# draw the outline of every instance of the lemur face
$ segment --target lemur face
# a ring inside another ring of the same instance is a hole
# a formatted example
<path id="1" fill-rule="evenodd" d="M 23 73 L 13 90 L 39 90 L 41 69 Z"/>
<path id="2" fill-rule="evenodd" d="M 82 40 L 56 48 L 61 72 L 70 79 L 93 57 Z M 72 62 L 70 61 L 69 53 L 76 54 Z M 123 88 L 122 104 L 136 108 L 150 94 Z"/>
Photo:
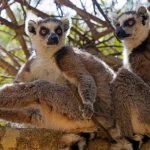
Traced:
<path id="1" fill-rule="evenodd" d="M 52 48 L 55 46 L 62 45 L 62 47 L 65 43 L 65 40 L 67 35 L 70 28 L 70 22 L 68 18 L 63 18 L 59 20 L 60 19 L 52 18 L 49 18 L 41 20 L 32 19 L 34 20 L 29 20 L 27 24 L 27 31 L 29 35 L 32 40 L 33 44 L 38 45 L 36 44 L 49 48 L 49 47 Z"/>
<path id="2" fill-rule="evenodd" d="M 124 13 L 120 16 L 113 20 L 113 22 L 115 29 L 115 33 L 117 37 L 121 40 L 125 41 L 128 40 L 132 40 L 143 36 L 144 38 L 143 34 L 147 34 L 149 26 L 149 18 L 147 10 L 144 6 L 142 6 L 136 11 L 129 11 Z"/>

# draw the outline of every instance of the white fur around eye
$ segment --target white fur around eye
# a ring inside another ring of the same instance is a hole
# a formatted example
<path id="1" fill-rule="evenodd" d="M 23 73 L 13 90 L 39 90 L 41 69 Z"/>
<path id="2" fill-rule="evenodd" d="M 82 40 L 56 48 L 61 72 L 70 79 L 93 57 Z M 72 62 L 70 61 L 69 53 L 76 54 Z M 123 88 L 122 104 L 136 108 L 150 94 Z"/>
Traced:
<path id="1" fill-rule="evenodd" d="M 25 30 L 27 34 L 32 33 L 31 31 L 30 33 L 28 28 L 30 24 L 30 27 L 32 26 L 34 26 L 32 27 L 37 28 L 37 23 L 40 19 L 40 18 L 30 11 L 26 13 L 28 14 L 27 15 L 25 23 Z M 31 29 L 32 28 L 30 28 L 30 29 Z"/>

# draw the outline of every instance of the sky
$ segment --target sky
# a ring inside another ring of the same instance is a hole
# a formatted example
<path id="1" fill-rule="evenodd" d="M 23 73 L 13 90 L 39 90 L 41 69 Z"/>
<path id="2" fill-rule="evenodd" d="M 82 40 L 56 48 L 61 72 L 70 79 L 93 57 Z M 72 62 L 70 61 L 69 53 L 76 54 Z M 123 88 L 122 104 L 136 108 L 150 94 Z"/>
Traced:
<path id="1" fill-rule="evenodd" d="M 40 9 L 40 10 L 45 12 L 46 13 L 50 14 L 59 15 L 55 13 L 57 12 L 56 10 L 56 6 L 53 0 L 43 0 L 40 4 L 39 6 L 38 4 L 38 9 Z M 93 12 L 93 7 L 91 7 L 92 5 L 92 0 L 82 0 L 83 3 L 86 7 L 88 12 L 91 13 Z M 72 17 L 77 13 L 71 9 L 67 7 L 64 7 L 63 12 L 68 15 L 69 13 L 70 17 Z M 122 8 L 126 1 L 127 0 L 117 0 L 118 3 L 115 6 L 116 9 L 120 9 Z M 69 0 L 73 3 L 79 7 L 83 8 L 81 6 L 80 0 Z M 109 6 L 111 4 L 112 0 L 105 0 L 105 3 Z M 145 4 L 143 3 L 147 2 L 147 0 L 139 0 L 142 1 L 138 4 L 140 5 L 141 4 Z M 1 15 L 5 17 L 5 13 L 3 10 Z M 15 9 L 16 5 L 12 5 L 12 7 L 10 8 Z M 33 7 L 34 5 L 34 3 L 31 3 L 32 4 Z M 34 0 L 31 0 L 31 2 L 33 1 Z"/>
<path id="2" fill-rule="evenodd" d="M 43 0 L 43 1 L 39 7 L 40 9 L 45 11 L 48 12 L 48 11 L 55 12 L 56 9 L 54 8 L 56 8 L 54 3 L 53 0 Z M 82 0 L 83 4 L 85 4 L 86 8 L 87 8 L 88 12 L 92 12 L 93 11 L 93 7 L 91 7 L 92 5 L 92 0 Z M 117 9 L 121 9 L 125 3 L 127 1 L 125 0 L 117 0 L 118 3 L 115 5 L 116 10 Z M 80 0 L 69 0 L 71 1 L 76 5 L 80 7 L 81 7 L 81 5 Z M 73 16 L 75 14 L 75 12 L 66 7 L 64 11 L 67 12 L 72 13 Z M 139 5 L 142 4 L 146 3 L 148 1 L 146 0 L 140 0 Z M 105 0 L 105 3 L 108 5 L 113 1 L 111 0 Z M 49 8 L 45 6 L 51 6 L 51 10 L 49 10 Z"/>

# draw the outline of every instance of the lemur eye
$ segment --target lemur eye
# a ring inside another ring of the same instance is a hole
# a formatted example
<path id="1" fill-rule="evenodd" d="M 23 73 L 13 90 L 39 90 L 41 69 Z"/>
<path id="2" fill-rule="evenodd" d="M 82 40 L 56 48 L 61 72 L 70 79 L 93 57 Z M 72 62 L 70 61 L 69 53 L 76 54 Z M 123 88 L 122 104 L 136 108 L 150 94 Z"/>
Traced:
<path id="1" fill-rule="evenodd" d="M 41 27 L 39 32 L 42 36 L 46 36 L 49 32 L 49 31 L 50 30 L 45 27 Z"/>
<path id="2" fill-rule="evenodd" d="M 56 28 L 55 32 L 59 35 L 62 35 L 62 31 L 61 27 L 57 27 L 59 28 Z"/>
<path id="3" fill-rule="evenodd" d="M 118 23 L 117 22 L 116 27 L 119 27 L 120 25 L 120 23 Z"/>
<path id="4" fill-rule="evenodd" d="M 135 20 L 129 20 L 128 23 L 129 26 L 133 26 L 135 24 Z"/>
<path id="5" fill-rule="evenodd" d="M 124 22 L 124 26 L 130 26 L 130 27 L 134 25 L 136 22 L 133 18 L 130 19 Z"/>

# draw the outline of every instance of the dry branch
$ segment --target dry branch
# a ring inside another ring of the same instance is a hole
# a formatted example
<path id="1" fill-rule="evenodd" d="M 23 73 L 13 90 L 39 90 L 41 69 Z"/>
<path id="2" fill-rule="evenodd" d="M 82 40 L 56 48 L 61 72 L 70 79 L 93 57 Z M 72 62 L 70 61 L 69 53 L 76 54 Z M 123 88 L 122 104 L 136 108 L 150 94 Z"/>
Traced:
<path id="1" fill-rule="evenodd" d="M 2 4 L 4 8 L 5 7 L 7 8 L 5 10 L 10 19 L 12 23 L 16 24 L 18 27 L 18 24 L 15 16 L 13 12 L 8 4 L 8 1 L 2 0 Z M 21 45 L 24 52 L 26 56 L 27 59 L 30 55 L 30 54 L 27 47 L 25 40 L 22 34 L 19 34 L 18 36 L 18 32 L 19 31 L 15 30 L 17 34 L 16 38 L 17 38 L 20 43 L 20 45 Z"/>
<path id="2" fill-rule="evenodd" d="M 87 12 L 79 8 L 70 1 L 68 0 L 56 0 L 59 2 L 65 6 L 66 6 L 73 9 L 74 10 L 83 18 L 87 20 L 90 20 L 91 19 L 103 25 L 104 26 L 108 26 L 108 23 L 107 22 L 102 20 Z"/>
<path id="3" fill-rule="evenodd" d="M 28 10 L 32 10 L 34 13 L 43 18 L 49 17 L 49 15 L 41 11 L 36 8 L 31 6 L 26 0 L 21 1 L 19 0 L 14 0 L 19 3 L 20 3 L 20 5 L 26 6 Z"/>
<path id="4" fill-rule="evenodd" d="M 17 72 L 17 70 L 10 64 L 4 60 L 0 57 L 0 67 L 4 68 L 7 73 L 13 76 L 15 76 Z"/>
<path id="5" fill-rule="evenodd" d="M 15 150 L 13 149 L 20 150 L 58 150 L 59 140 L 62 136 L 64 133 L 56 131 L 43 129 L 29 129 L 24 128 L 22 129 L 4 128 L 0 128 L 0 148 L 4 150 Z M 109 145 L 108 142 L 100 139 L 96 139 L 98 140 L 91 141 L 89 145 L 89 150 L 108 150 Z"/>
<path id="6" fill-rule="evenodd" d="M 12 54 L 5 49 L 4 47 L 0 46 L 0 51 L 4 52 L 6 55 L 7 53 L 7 55 L 11 60 L 14 64 L 15 66 L 19 68 L 21 66 L 19 64 Z"/>

